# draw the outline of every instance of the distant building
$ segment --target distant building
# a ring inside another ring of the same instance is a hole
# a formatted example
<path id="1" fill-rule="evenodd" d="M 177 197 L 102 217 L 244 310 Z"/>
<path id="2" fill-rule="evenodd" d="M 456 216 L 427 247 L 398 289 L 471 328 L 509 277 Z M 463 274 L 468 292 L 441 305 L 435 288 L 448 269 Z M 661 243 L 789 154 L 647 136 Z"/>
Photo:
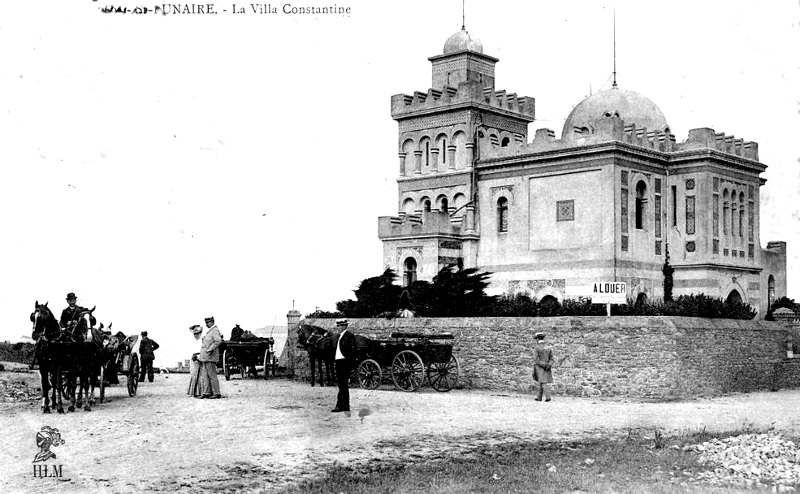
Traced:
<path id="1" fill-rule="evenodd" d="M 610 280 L 627 281 L 632 298 L 663 298 L 663 267 L 667 253 L 674 270 L 674 295 L 695 293 L 748 302 L 765 315 L 770 301 L 786 294 L 786 243 L 777 241 L 760 248 L 760 190 L 766 165 L 759 162 L 758 145 L 705 128 L 691 129 L 685 141 L 677 142 L 662 111 L 646 96 L 616 87 L 590 95 L 571 110 L 558 139 L 552 129 L 538 129 L 532 140 L 528 140 L 528 124 L 535 120 L 535 99 L 496 89 L 494 69 L 498 59 L 483 53 L 482 44 L 463 29 L 446 40 L 443 53 L 429 58 L 432 65 L 432 87 L 425 92 L 391 97 L 391 113 L 399 127 L 398 216 L 379 217 L 379 237 L 383 243 L 383 263 L 402 274 L 404 286 L 418 279 L 430 279 L 444 266 L 457 262 L 492 272 L 492 289 L 497 292 L 527 292 L 536 299 L 564 299 L 568 287 Z"/>

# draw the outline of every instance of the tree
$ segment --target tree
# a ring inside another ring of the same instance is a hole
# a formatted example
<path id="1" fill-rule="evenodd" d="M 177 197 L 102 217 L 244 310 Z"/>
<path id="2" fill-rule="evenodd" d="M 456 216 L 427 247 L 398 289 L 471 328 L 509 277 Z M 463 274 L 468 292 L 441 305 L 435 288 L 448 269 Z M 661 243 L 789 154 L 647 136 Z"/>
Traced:
<path id="1" fill-rule="evenodd" d="M 388 268 L 380 275 L 362 280 L 355 292 L 356 300 L 341 301 L 336 304 L 337 310 L 348 317 L 372 317 L 389 312 L 396 311 L 402 288 L 393 283 L 398 277 L 392 269 Z"/>

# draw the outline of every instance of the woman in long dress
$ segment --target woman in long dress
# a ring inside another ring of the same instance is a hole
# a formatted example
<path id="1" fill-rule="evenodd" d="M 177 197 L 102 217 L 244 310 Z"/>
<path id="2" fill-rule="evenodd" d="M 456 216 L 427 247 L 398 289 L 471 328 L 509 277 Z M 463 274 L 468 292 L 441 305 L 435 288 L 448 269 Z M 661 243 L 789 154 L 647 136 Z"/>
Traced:
<path id="1" fill-rule="evenodd" d="M 190 363 L 190 379 L 188 391 L 187 395 L 194 397 L 202 395 L 200 384 L 200 364 L 197 359 L 202 342 L 197 348 L 198 352 L 193 354 Z M 203 331 L 201 325 L 192 325 L 190 329 L 196 341 L 200 342 L 203 335 Z"/>

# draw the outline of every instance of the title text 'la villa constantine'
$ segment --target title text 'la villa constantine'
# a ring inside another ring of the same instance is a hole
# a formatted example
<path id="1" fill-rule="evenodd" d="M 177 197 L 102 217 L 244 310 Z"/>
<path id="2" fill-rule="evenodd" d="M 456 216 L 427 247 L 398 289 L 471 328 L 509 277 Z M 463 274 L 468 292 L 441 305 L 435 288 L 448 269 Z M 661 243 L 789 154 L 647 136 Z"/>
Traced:
<path id="1" fill-rule="evenodd" d="M 222 12 L 229 12 L 235 14 L 277 14 L 281 13 L 285 14 L 344 15 L 351 15 L 351 7 L 339 6 L 336 4 L 325 6 L 298 6 L 288 3 L 279 6 L 277 5 L 258 3 L 251 3 L 249 4 L 231 4 L 230 10 L 222 8 Z M 208 3 L 206 4 L 162 4 L 160 10 L 163 14 L 218 14 L 217 8 L 216 4 Z M 156 7 L 157 11 L 160 9 Z"/>

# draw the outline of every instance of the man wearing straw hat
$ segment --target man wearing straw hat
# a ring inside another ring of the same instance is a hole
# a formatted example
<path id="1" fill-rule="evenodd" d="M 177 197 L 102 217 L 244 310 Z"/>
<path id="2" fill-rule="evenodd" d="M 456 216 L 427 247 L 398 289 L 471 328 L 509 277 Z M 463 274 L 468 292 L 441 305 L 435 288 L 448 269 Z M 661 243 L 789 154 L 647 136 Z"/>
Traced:
<path id="1" fill-rule="evenodd" d="M 535 361 L 534 364 L 533 379 L 539 383 L 538 393 L 536 401 L 542 401 L 543 394 L 546 402 L 551 402 L 550 385 L 553 381 L 552 371 L 553 357 L 552 349 L 544 343 L 545 334 L 541 332 L 537 332 L 534 336 L 536 343 L 534 350 Z"/>
<path id="2" fill-rule="evenodd" d="M 217 363 L 219 359 L 219 349 L 222 339 L 219 329 L 216 325 L 213 317 L 207 317 L 205 321 L 208 330 L 201 336 L 202 343 L 200 351 L 197 357 L 200 365 L 198 378 L 200 389 L 200 395 L 194 398 L 216 399 L 221 398 L 219 381 L 217 375 Z"/>
<path id="3" fill-rule="evenodd" d="M 351 331 L 348 331 L 348 319 L 338 319 L 336 322 L 337 328 L 340 332 L 337 341 L 335 353 L 335 370 L 339 390 L 338 392 L 336 406 L 331 411 L 335 413 L 340 412 L 350 412 L 349 391 L 349 381 L 350 373 L 355 356 L 355 338 Z"/>

